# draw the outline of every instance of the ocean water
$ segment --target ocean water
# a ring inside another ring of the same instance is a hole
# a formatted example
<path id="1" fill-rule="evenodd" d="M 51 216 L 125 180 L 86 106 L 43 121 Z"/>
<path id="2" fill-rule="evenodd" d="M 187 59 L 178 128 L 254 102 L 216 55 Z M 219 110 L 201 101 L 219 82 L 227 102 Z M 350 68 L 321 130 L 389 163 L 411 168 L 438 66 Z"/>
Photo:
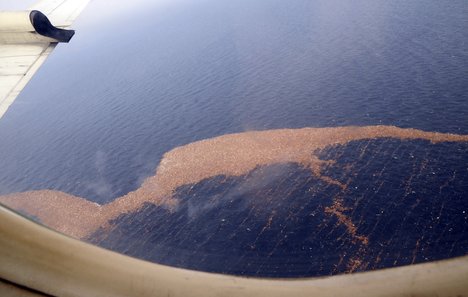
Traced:
<path id="1" fill-rule="evenodd" d="M 0 195 L 42 189 L 58 190 L 104 204 L 138 188 L 146 177 L 153 175 L 165 152 L 188 143 L 229 133 L 285 128 L 385 125 L 448 133 L 468 134 L 468 3 L 464 0 L 445 1 L 399 0 L 386 1 L 308 0 L 281 1 L 277 0 L 237 1 L 138 1 L 130 5 L 116 0 L 112 8 L 103 0 L 91 2 L 74 25 L 76 35 L 69 44 L 60 44 L 0 121 Z M 468 161 L 465 143 L 445 150 L 451 152 L 450 162 L 435 162 L 440 166 L 457 165 L 458 178 L 453 198 L 466 192 Z M 171 265 L 228 273 L 275 276 L 275 269 L 261 271 L 257 269 L 222 271 L 192 263 L 171 263 Z M 119 248 L 108 242 L 92 239 L 98 244 L 150 260 L 161 261 L 159 257 L 129 250 L 128 246 Z M 464 226 L 459 232 L 462 244 L 453 251 L 449 243 L 443 252 L 453 256 L 466 254 L 467 231 Z M 322 271 L 293 267 L 289 276 L 331 274 L 333 269 Z M 436 159 L 445 152 L 442 147 L 428 148 L 421 153 Z M 453 205 L 466 208 L 467 202 L 457 200 Z M 416 142 L 409 151 L 428 144 Z M 400 263 L 411 264 L 412 254 Z M 123 217 L 116 224 L 124 225 L 127 218 Z M 434 222 L 429 218 L 424 229 Z M 394 170 L 410 170 L 403 166 Z M 442 168 L 450 176 L 450 168 Z M 361 183 L 370 176 L 364 174 Z M 441 257 L 431 256 L 426 261 Z M 377 262 L 373 267 L 381 268 Z"/>
<path id="2" fill-rule="evenodd" d="M 468 8 L 467 1 L 326 1 L 209 1 L 141 2 L 133 8 L 117 5 L 115 16 L 104 1 L 92 1 L 75 24 L 76 35 L 70 44 L 61 44 L 26 88 L 0 123 L 0 194 L 37 189 L 56 189 L 104 203 L 137 188 L 144 178 L 153 173 L 163 153 L 177 146 L 226 133 L 277 128 L 317 127 L 382 124 L 464 134 L 468 133 Z"/>
<path id="3" fill-rule="evenodd" d="M 468 145 L 449 143 L 431 145 L 426 141 L 403 141 L 391 139 L 354 141 L 344 145 L 334 146 L 317 152 L 321 159 L 335 161 L 322 170 L 322 174 L 347 185 L 341 188 L 311 174 L 309 170 L 292 162 L 258 167 L 247 174 L 237 177 L 221 175 L 178 188 L 172 197 L 178 202 L 175 209 L 148 203 L 136 211 L 125 213 L 110 221 L 110 227 L 101 228 L 85 238 L 90 242 L 115 251 L 154 262 L 179 267 L 219 273 L 265 277 L 300 277 L 333 275 L 413 264 L 462 256 L 468 252 L 468 203 L 466 199 L 468 172 L 466 165 L 457 161 L 468 153 Z"/>

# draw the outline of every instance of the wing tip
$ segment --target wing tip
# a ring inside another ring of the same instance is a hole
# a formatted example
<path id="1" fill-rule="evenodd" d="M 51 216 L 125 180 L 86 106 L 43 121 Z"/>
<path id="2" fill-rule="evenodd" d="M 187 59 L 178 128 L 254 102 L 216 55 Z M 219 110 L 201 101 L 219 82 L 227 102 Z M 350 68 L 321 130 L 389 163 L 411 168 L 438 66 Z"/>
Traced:
<path id="1" fill-rule="evenodd" d="M 63 42 L 68 43 L 76 32 L 74 30 L 62 29 L 53 26 L 45 14 L 37 10 L 32 10 L 29 16 L 31 23 L 37 33 L 43 36 L 49 37 L 59 42 Z"/>

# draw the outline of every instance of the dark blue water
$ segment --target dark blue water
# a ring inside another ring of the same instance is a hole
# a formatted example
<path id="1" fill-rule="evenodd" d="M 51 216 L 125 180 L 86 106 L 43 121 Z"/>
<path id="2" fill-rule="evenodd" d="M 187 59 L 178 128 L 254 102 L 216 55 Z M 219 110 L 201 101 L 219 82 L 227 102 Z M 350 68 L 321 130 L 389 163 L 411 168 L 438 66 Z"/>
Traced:
<path id="1" fill-rule="evenodd" d="M 148 203 L 138 210 L 123 214 L 109 222 L 110 227 L 102 228 L 85 239 L 106 248 L 139 258 L 168 265 L 211 272 L 262 277 L 295 277 L 320 276 L 371 270 L 419 263 L 467 255 L 468 249 L 468 201 L 465 196 L 468 191 L 468 171 L 465 164 L 456 160 L 468 153 L 468 145 L 464 143 L 448 143 L 432 144 L 424 140 L 403 141 L 392 139 L 352 141 L 315 152 L 320 159 L 336 161 L 323 169 L 323 174 L 347 185 L 344 189 L 320 179 L 304 167 L 289 163 L 258 167 L 242 177 L 218 176 L 206 179 L 198 183 L 179 187 L 172 197 L 178 201 L 177 208 L 173 209 Z M 354 231 L 346 227 L 346 219 L 355 227 Z"/>
<path id="2" fill-rule="evenodd" d="M 205 1 L 137 2 L 132 6 L 116 1 L 114 11 L 102 0 L 92 2 L 75 23 L 76 35 L 70 44 L 59 45 L 0 122 L 0 194 L 37 189 L 56 189 L 103 203 L 137 188 L 145 177 L 153 173 L 163 153 L 175 147 L 197 140 L 228 133 L 259 129 L 381 124 L 463 134 L 468 134 L 468 2 L 464 0 L 446 1 L 335 1 L 331 0 Z M 464 156 L 457 162 L 468 163 Z"/>

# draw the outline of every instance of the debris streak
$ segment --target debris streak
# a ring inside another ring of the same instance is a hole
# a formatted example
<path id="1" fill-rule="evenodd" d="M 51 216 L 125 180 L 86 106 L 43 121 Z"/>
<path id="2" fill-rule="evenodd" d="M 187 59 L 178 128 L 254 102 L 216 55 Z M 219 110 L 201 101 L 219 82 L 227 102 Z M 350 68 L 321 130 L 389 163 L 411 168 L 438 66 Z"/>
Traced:
<path id="1" fill-rule="evenodd" d="M 193 184 L 205 179 L 220 175 L 231 176 L 242 176 L 257 167 L 279 163 L 296 163 L 310 169 L 312 174 L 328 184 L 336 185 L 344 189 L 345 185 L 327 176 L 322 176 L 322 167 L 331 163 L 318 158 L 313 152 L 334 145 L 346 144 L 351 141 L 377 138 L 422 139 L 435 143 L 442 142 L 468 142 L 468 135 L 461 135 L 400 128 L 393 126 L 350 126 L 346 127 L 287 129 L 252 131 L 225 135 L 195 142 L 175 148 L 165 154 L 156 170 L 155 175 L 148 177 L 138 189 L 114 200 L 108 204 L 100 205 L 83 198 L 57 191 L 47 190 L 33 191 L 0 196 L 0 203 L 38 218 L 42 223 L 56 230 L 77 238 L 84 238 L 101 227 L 106 227 L 110 221 L 120 215 L 138 210 L 145 202 L 176 209 L 178 201 L 171 196 L 177 188 L 184 185 Z M 339 202 L 327 211 L 336 216 L 347 228 L 353 234 L 356 228 L 343 215 Z M 358 241 L 365 243 L 365 239 L 355 235 Z"/>

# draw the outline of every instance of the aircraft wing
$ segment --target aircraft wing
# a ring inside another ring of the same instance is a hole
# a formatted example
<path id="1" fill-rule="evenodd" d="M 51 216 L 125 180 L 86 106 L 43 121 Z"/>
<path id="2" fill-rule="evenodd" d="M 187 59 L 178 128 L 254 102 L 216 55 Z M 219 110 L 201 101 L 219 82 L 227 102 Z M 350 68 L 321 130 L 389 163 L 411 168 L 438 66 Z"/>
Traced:
<path id="1" fill-rule="evenodd" d="M 40 11 L 46 15 L 53 24 L 57 27 L 69 27 L 78 16 L 87 4 L 88 4 L 89 0 L 43 0 L 30 7 L 30 10 L 36 10 Z"/>
<path id="2" fill-rule="evenodd" d="M 90 0 L 43 0 L 25 11 L 0 11 L 0 118 L 4 115 L 21 91 L 53 50 L 58 42 L 69 42 L 75 31 L 64 29 L 69 27 Z"/>

